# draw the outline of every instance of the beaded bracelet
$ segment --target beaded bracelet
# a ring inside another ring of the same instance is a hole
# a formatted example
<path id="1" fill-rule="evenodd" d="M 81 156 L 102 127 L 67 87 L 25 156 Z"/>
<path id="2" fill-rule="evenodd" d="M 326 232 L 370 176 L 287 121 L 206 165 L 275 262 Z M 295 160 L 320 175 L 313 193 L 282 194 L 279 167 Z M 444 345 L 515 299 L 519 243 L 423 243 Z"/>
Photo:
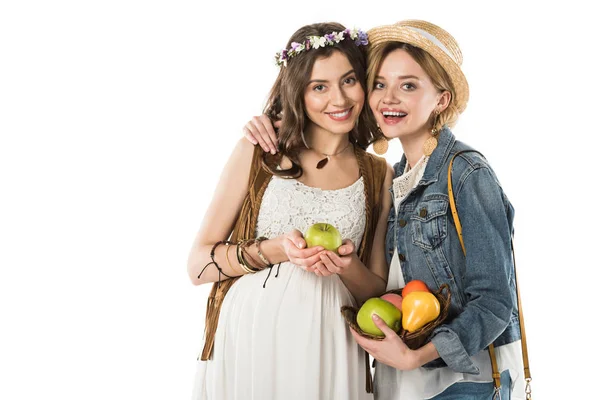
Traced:
<path id="1" fill-rule="evenodd" d="M 260 243 L 268 239 L 262 235 L 261 237 L 257 238 L 256 241 L 257 252 L 259 257 L 266 265 L 265 269 L 266 268 L 274 266 L 273 265 L 273 264 L 268 261 L 268 260 L 263 254 L 260 248 Z"/>
<path id="2" fill-rule="evenodd" d="M 226 252 L 226 257 L 227 263 L 229 267 L 232 271 L 236 272 L 231 263 L 229 257 L 229 249 L 233 243 L 228 241 L 225 242 L 225 243 L 227 247 Z M 244 273 L 244 270 L 242 270 L 242 273 Z"/>
<path id="3" fill-rule="evenodd" d="M 250 240 L 240 240 L 237 245 L 236 251 L 238 263 L 243 270 L 247 273 L 250 274 L 255 273 L 259 271 L 251 266 L 245 259 L 243 255 L 243 250 L 244 248 Z"/>
<path id="4" fill-rule="evenodd" d="M 206 269 L 206 268 L 212 264 L 216 267 L 219 273 L 218 283 L 219 282 L 220 284 L 221 279 L 221 275 L 223 275 L 229 278 L 234 278 L 224 273 L 220 266 L 218 265 L 214 259 L 215 253 L 216 248 L 221 244 L 225 243 L 227 241 L 217 241 L 212 248 L 210 253 L 210 257 L 212 261 L 205 265 L 204 267 L 198 276 L 199 280 L 202 274 Z"/>

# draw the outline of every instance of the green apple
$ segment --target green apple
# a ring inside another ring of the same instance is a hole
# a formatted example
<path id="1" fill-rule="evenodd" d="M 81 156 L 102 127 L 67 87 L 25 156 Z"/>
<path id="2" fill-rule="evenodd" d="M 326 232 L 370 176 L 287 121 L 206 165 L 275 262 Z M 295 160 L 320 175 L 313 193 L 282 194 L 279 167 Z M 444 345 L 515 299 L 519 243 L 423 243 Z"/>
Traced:
<path id="1" fill-rule="evenodd" d="M 372 319 L 372 314 L 377 314 L 387 325 L 389 327 L 396 332 L 400 331 L 401 323 L 401 311 L 391 303 L 380 298 L 369 298 L 362 306 L 359 310 L 357 316 L 357 323 L 364 332 L 377 336 L 384 336 L 384 334 L 375 324 Z"/>
<path id="2" fill-rule="evenodd" d="M 333 225 L 326 223 L 316 223 L 308 228 L 304 235 L 304 238 L 308 247 L 322 246 L 324 248 L 330 251 L 336 251 L 342 245 L 342 237 L 340 233 Z"/>

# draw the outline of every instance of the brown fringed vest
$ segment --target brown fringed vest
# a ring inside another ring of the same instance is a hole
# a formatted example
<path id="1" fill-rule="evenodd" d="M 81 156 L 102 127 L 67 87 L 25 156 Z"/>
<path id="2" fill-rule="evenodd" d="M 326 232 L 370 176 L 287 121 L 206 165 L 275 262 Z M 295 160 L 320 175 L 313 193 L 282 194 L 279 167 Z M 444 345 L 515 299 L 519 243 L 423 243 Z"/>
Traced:
<path id="1" fill-rule="evenodd" d="M 364 264 L 368 265 L 374 235 L 381 210 L 381 194 L 386 172 L 386 160 L 368 153 L 357 146 L 354 146 L 361 176 L 363 177 L 366 203 L 366 223 L 360 247 L 356 253 Z M 248 193 L 245 198 L 237 221 L 232 232 L 230 240 L 236 242 L 241 239 L 255 238 L 257 220 L 263 195 L 273 175 L 262 168 L 261 163 L 263 152 L 261 146 L 255 146 L 249 178 Z M 217 325 L 221 306 L 225 295 L 238 278 L 233 278 L 218 283 L 214 283 L 208 299 L 205 323 L 205 343 L 200 359 L 204 361 L 211 358 Z M 367 390 L 371 393 L 370 371 L 367 357 Z"/>

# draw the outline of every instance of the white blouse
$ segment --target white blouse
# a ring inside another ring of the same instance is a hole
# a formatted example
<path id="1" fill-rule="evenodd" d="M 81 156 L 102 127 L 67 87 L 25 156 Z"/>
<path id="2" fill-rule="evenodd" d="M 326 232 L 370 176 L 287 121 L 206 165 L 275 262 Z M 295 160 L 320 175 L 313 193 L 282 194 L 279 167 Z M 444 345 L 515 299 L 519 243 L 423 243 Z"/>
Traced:
<path id="1" fill-rule="evenodd" d="M 375 371 L 376 400 L 400 400 L 429 399 L 439 394 L 456 382 L 493 382 L 492 376 L 491 363 L 487 349 L 472 356 L 472 362 L 481 370 L 479 375 L 466 374 L 454 371 L 448 367 L 438 368 L 430 370 L 422 368 L 406 371 L 401 371 L 378 362 Z M 521 349 L 521 340 L 496 348 L 496 354 L 499 371 L 509 370 L 511 376 L 513 393 L 511 398 L 517 400 L 524 399 L 524 384 L 523 365 Z M 394 206 L 397 212 L 398 206 L 411 190 L 415 188 L 421 179 L 426 168 L 429 157 L 424 155 L 411 170 L 407 164 L 403 174 L 393 180 Z M 403 288 L 405 284 L 397 251 L 395 251 L 391 263 L 388 281 L 387 290 Z"/>

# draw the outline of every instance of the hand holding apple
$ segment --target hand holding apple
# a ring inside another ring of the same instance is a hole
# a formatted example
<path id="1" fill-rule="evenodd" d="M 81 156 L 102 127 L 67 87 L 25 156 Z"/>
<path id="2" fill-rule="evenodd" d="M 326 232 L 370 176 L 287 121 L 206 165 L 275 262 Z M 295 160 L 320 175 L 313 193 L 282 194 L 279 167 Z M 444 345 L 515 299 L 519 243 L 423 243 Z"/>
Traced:
<path id="1" fill-rule="evenodd" d="M 333 225 L 326 223 L 316 223 L 309 227 L 305 233 L 304 236 L 308 247 L 321 246 L 326 249 L 333 252 L 337 252 L 338 248 L 342 245 L 342 237 L 340 233 Z"/>
<path id="2" fill-rule="evenodd" d="M 321 263 L 316 265 L 320 273 L 323 267 L 331 274 L 342 274 L 349 269 L 356 255 L 354 252 L 355 247 L 353 243 L 350 239 L 345 239 L 342 244 L 338 249 L 339 255 L 332 251 L 325 251 L 321 252 Z"/>
<path id="3" fill-rule="evenodd" d="M 279 238 L 282 250 L 286 255 L 288 260 L 292 263 L 310 272 L 314 272 L 315 270 L 314 265 L 320 261 L 320 253 L 325 250 L 322 246 L 318 246 L 307 248 L 305 248 L 305 241 L 300 232 L 295 229 L 290 232 L 280 237 Z"/>
<path id="4" fill-rule="evenodd" d="M 400 330 L 401 324 L 401 311 L 391 303 L 380 298 L 375 297 L 367 300 L 360 308 L 357 315 L 357 325 L 365 332 L 377 336 L 384 336 L 383 331 L 378 327 L 377 327 L 372 318 L 374 314 L 378 315 L 386 324 L 389 327 L 396 332 Z"/>

